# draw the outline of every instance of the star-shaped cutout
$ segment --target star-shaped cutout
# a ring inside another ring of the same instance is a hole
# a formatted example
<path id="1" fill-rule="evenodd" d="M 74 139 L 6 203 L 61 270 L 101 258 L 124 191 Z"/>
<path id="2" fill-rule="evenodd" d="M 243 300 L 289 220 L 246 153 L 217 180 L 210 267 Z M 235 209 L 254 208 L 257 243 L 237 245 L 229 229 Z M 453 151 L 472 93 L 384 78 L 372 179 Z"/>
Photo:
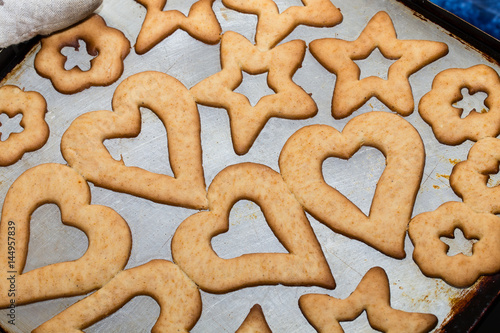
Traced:
<path id="1" fill-rule="evenodd" d="M 303 40 L 294 40 L 278 46 L 268 51 L 261 51 L 243 36 L 229 30 L 223 36 L 221 42 L 221 71 L 203 80 L 190 89 L 197 103 L 226 109 L 229 115 L 232 139 L 235 152 L 240 155 L 247 153 L 262 129 L 271 117 L 277 117 L 291 119 L 304 119 L 314 116 L 317 112 L 317 107 L 311 96 L 291 80 L 293 75 L 301 65 L 305 55 L 306 44 Z M 253 75 L 267 73 L 267 84 L 275 93 L 261 98 L 255 106 L 251 106 L 247 97 L 234 91 L 243 81 L 243 71 Z"/>
<path id="2" fill-rule="evenodd" d="M 332 27 L 338 24 L 342 21 L 343 17 L 339 9 L 333 5 L 330 0 L 302 0 L 303 6 L 293 6 L 280 13 L 277 4 L 272 0 L 222 0 L 223 4 L 227 7 L 243 13 L 254 14 L 258 16 L 258 21 L 255 39 L 256 45 L 262 50 L 268 50 L 276 45 L 299 25 L 304 25 L 318 27 Z"/>
<path id="3" fill-rule="evenodd" d="M 362 279 L 355 291 L 346 299 L 342 300 L 334 298 L 328 295 L 316 294 L 307 294 L 300 297 L 299 304 L 301 310 L 307 319 L 319 332 L 338 333 L 344 332 L 339 322 L 344 321 L 351 321 L 358 317 L 362 312 L 366 311 L 369 323 L 376 330 L 388 333 L 419 333 L 428 332 L 436 326 L 438 320 L 433 314 L 411 313 L 394 309 L 390 305 L 390 291 L 388 278 L 384 270 L 378 266 L 369 270 Z"/>
<path id="4" fill-rule="evenodd" d="M 146 16 L 136 41 L 135 48 L 137 54 L 144 54 L 164 39 L 179 29 L 183 30 L 193 37 L 208 44 L 215 44 L 219 42 L 222 29 L 213 11 L 212 6 L 215 0 L 199 0 L 191 6 L 188 16 L 177 10 L 171 10 L 163 11 L 167 0 L 135 0 L 147 8 Z"/>
<path id="5" fill-rule="evenodd" d="M 408 79 L 410 75 L 432 62 L 444 56 L 449 52 L 446 43 L 423 40 L 401 40 L 397 38 L 395 29 L 392 20 L 386 12 L 378 12 L 369 22 L 358 38 L 354 41 L 347 41 L 339 39 L 329 38 L 315 40 L 310 43 L 310 50 L 314 57 L 329 71 L 336 75 L 336 80 L 332 102 L 332 114 L 334 118 L 339 119 L 347 117 L 364 104 L 372 97 L 376 97 L 390 109 L 405 117 L 414 111 L 414 102 L 412 90 Z M 397 60 L 388 69 L 387 80 L 373 76 L 367 77 L 360 80 L 360 69 L 354 61 L 367 58 L 377 47 L 387 59 Z"/>

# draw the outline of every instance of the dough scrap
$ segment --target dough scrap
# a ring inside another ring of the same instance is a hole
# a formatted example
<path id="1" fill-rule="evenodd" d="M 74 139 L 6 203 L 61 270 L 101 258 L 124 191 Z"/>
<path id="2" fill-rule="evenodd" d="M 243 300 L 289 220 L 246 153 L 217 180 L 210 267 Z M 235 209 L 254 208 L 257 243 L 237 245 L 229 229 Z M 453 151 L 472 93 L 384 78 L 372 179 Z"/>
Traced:
<path id="1" fill-rule="evenodd" d="M 261 50 L 269 50 L 275 46 L 295 29 L 299 25 L 304 25 L 316 27 L 332 27 L 338 24 L 342 21 L 343 17 L 339 9 L 333 5 L 330 0 L 302 0 L 303 6 L 291 6 L 281 13 L 273 0 L 223 0 L 222 3 L 227 7 L 240 12 L 258 15 L 258 20 L 255 38 L 256 46 Z"/>
<path id="2" fill-rule="evenodd" d="M 240 34 L 230 31 L 223 34 L 221 45 L 221 71 L 203 80 L 190 89 L 197 103 L 209 106 L 224 108 L 229 113 L 232 140 L 235 152 L 240 155 L 247 153 L 262 129 L 271 117 L 276 117 L 290 119 L 304 119 L 314 116 L 317 112 L 317 106 L 313 99 L 299 86 L 293 82 L 292 78 L 304 59 L 306 47 L 305 42 L 301 40 L 294 40 L 278 46 L 268 51 L 261 51 Z M 267 80 L 269 87 L 276 93 L 262 97 L 256 105 L 252 107 L 247 97 L 234 91 L 243 81 L 242 71 L 255 75 L 268 72 Z"/>
<path id="3" fill-rule="evenodd" d="M 40 148 L 47 142 L 49 135 L 49 127 L 45 120 L 45 115 L 47 111 L 47 105 L 45 100 L 42 95 L 34 91 L 26 92 L 13 85 L 0 86 L 0 113 L 4 113 L 12 118 L 18 114 L 22 114 L 22 118 L 19 125 L 23 127 L 23 131 L 19 133 L 11 133 L 8 139 L 0 142 L 0 166 L 7 166 L 15 163 L 22 158 L 25 153 L 34 151 Z"/>
<path id="4" fill-rule="evenodd" d="M 493 68 L 481 64 L 464 69 L 456 68 L 447 69 L 439 73 L 435 78 L 432 85 L 432 90 L 422 97 L 419 103 L 419 112 L 422 117 L 431 127 L 438 141 L 448 145 L 458 145 L 467 140 L 477 141 L 486 137 L 497 137 L 500 133 L 500 77 Z M 463 98 L 461 88 L 467 88 L 471 95 L 480 91 L 489 94 L 484 103 L 489 110 L 472 110 L 465 118 L 461 117 L 464 110 L 453 106 L 454 103 L 459 101 Z"/>
<path id="5" fill-rule="evenodd" d="M 242 324 L 235 333 L 272 333 L 272 332 L 265 318 L 264 314 L 260 305 L 256 303 L 251 309 L 249 313 Z"/>
<path id="6" fill-rule="evenodd" d="M 488 186 L 489 175 L 498 173 L 499 169 L 500 155 L 500 140 L 496 138 L 484 138 L 475 143 L 470 150 L 468 154 L 467 160 L 457 163 L 454 167 L 450 176 L 450 184 L 455 193 L 469 206 L 476 211 L 480 212 L 496 214 L 500 214 L 500 187 L 497 185 L 492 187 Z"/>
<path id="7" fill-rule="evenodd" d="M 113 111 L 96 111 L 84 114 L 75 119 L 64 134 L 61 141 L 61 151 L 68 164 L 79 172 L 88 180 L 99 186 L 149 199 L 156 202 L 198 209 L 207 209 L 206 189 L 202 163 L 202 152 L 200 134 L 200 122 L 197 106 L 186 88 L 176 79 L 166 74 L 158 72 L 143 72 L 128 77 L 117 88 L 113 97 Z M 141 168 L 125 166 L 124 162 L 113 159 L 102 142 L 107 139 L 138 136 L 141 129 L 141 120 L 140 107 L 146 107 L 152 110 L 162 121 L 167 131 L 169 158 L 174 177 L 151 172 Z"/>
<path id="8" fill-rule="evenodd" d="M 153 260 L 143 265 L 122 271 L 99 290 L 69 307 L 48 321 L 36 328 L 32 333 L 67 332 L 79 332 L 113 313 L 136 296 L 143 295 L 152 297 L 160 306 L 160 314 L 151 332 L 182 332 L 187 333 L 196 323 L 201 315 L 202 303 L 199 291 L 195 284 L 174 264 L 165 260 Z"/>
<path id="9" fill-rule="evenodd" d="M 131 250 L 131 232 L 125 220 L 112 209 L 104 206 L 91 204 L 90 189 L 84 179 L 74 170 L 68 166 L 57 164 L 41 164 L 24 172 L 11 186 L 4 201 L 0 225 L 0 249 L 7 255 L 0 257 L 0 270 L 4 276 L 15 276 L 15 300 L 17 305 L 26 304 L 44 300 L 84 294 L 101 287 L 126 266 Z M 27 257 L 30 234 L 29 226 L 32 213 L 40 206 L 47 203 L 56 203 L 61 211 L 61 219 L 64 224 L 78 228 L 86 234 L 89 240 L 88 249 L 82 257 L 73 261 L 55 263 L 23 273 Z M 0 280 L 0 307 L 4 308 L 9 306 L 11 299 L 7 297 L 11 282 L 5 278 Z M 14 263 L 9 262 L 7 254 L 14 251 L 15 255 Z"/>
<path id="10" fill-rule="evenodd" d="M 124 69 L 123 61 L 130 52 L 130 43 L 121 31 L 107 26 L 103 18 L 95 13 L 80 23 L 42 39 L 40 49 L 35 57 L 34 66 L 39 75 L 50 80 L 57 91 L 64 94 L 73 94 L 93 86 L 107 86 L 117 81 L 122 74 Z M 91 68 L 87 71 L 83 71 L 76 66 L 69 70 L 63 68 L 67 58 L 61 54 L 62 48 L 69 46 L 79 48 L 79 40 L 84 40 L 89 54 L 96 57 L 91 60 Z"/>
<path id="11" fill-rule="evenodd" d="M 405 258 L 404 243 L 407 226 L 411 218 L 415 199 L 421 182 L 425 160 L 425 152 L 422 140 L 416 129 L 409 123 L 399 116 L 380 111 L 375 111 L 360 115 L 350 120 L 341 132 L 327 125 L 312 125 L 304 127 L 292 135 L 285 144 L 279 158 L 280 171 L 285 181 L 298 200 L 310 214 L 336 232 L 361 241 L 394 258 Z M 337 190 L 326 183 L 323 177 L 322 164 L 327 157 L 334 157 L 348 159 L 358 151 L 361 146 L 371 146 L 381 151 L 386 158 L 386 167 L 378 182 L 368 217 L 348 199 Z"/>
<path id="12" fill-rule="evenodd" d="M 387 13 L 382 11 L 377 13 L 369 22 L 358 38 L 354 42 L 331 38 L 318 39 L 311 42 L 309 48 L 314 57 L 329 71 L 337 75 L 332 100 L 332 114 L 334 118 L 339 119 L 347 117 L 367 102 L 371 97 L 375 97 L 385 104 L 389 109 L 403 116 L 409 116 L 414 110 L 414 102 L 412 90 L 408 79 L 410 75 L 432 62 L 448 54 L 448 47 L 445 43 L 425 40 L 402 40 L 398 39 L 391 19 Z M 389 67 L 387 80 L 373 76 L 367 77 L 360 80 L 360 70 L 354 60 L 366 59 L 375 48 L 379 49 L 383 56 L 396 61 Z"/>
<path id="13" fill-rule="evenodd" d="M 182 29 L 194 38 L 208 44 L 215 44 L 219 42 L 222 29 L 213 11 L 212 6 L 215 0 L 200 0 L 192 5 L 187 17 L 178 10 L 174 10 L 162 11 L 168 0 L 135 0 L 147 8 L 147 12 L 135 45 L 135 50 L 137 54 L 143 54 L 147 52 L 164 39 L 168 37 L 178 29 Z"/>
<path id="14" fill-rule="evenodd" d="M 171 246 L 173 259 L 181 268 L 202 290 L 214 293 L 223 293 L 257 285 L 273 285 L 278 284 L 298 286 L 316 285 L 331 289 L 335 287 L 335 282 L 321 248 L 302 208 L 288 189 L 278 173 L 266 166 L 252 163 L 243 163 L 227 167 L 215 177 L 208 191 L 209 211 L 195 214 L 189 217 L 180 224 L 173 237 Z M 241 199 L 252 200 L 261 207 L 267 222 L 278 239 L 289 253 L 252 253 L 229 259 L 222 259 L 216 254 L 211 245 L 211 239 L 217 235 L 229 231 L 229 213 L 232 206 Z"/>
<path id="15" fill-rule="evenodd" d="M 374 267 L 367 272 L 355 290 L 348 298 L 343 300 L 321 294 L 307 294 L 300 297 L 299 305 L 305 317 L 318 332 L 339 333 L 344 332 L 339 322 L 346 321 L 351 321 L 358 317 L 362 312 L 366 311 L 369 323 L 375 329 L 382 332 L 391 333 L 422 333 L 431 331 L 437 324 L 437 319 L 433 314 L 417 313 L 411 313 L 394 309 L 390 306 L 390 290 L 388 277 L 383 269 L 379 267 Z"/>
<path id="16" fill-rule="evenodd" d="M 442 279 L 450 285 L 460 288 L 470 287 L 480 276 L 500 272 L 500 218 L 493 214 L 487 213 L 478 213 L 466 204 L 459 202 L 448 202 L 441 205 L 436 211 L 419 214 L 409 224 L 409 235 L 414 247 L 413 258 L 424 275 L 431 277 L 437 277 Z M 471 257 L 461 253 L 453 256 L 447 255 L 448 245 L 441 241 L 440 237 L 452 237 L 456 228 L 460 229 L 468 240 L 477 239 L 478 241 L 474 243 Z"/>

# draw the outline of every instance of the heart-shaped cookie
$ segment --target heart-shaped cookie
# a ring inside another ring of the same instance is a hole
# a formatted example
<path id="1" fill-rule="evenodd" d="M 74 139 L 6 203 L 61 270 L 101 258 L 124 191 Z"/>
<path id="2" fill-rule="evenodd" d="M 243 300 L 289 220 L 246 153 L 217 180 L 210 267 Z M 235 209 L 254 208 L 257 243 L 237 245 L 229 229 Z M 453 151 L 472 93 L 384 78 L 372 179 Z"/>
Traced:
<path id="1" fill-rule="evenodd" d="M 370 112 L 356 117 L 349 121 L 341 133 L 332 127 L 325 125 L 314 125 L 302 128 L 290 137 L 283 148 L 280 156 L 279 163 L 282 176 L 300 202 L 310 214 L 333 230 L 352 238 L 359 240 L 392 257 L 401 258 L 405 257 L 404 242 L 407 226 L 411 217 L 416 196 L 421 181 L 425 159 L 424 147 L 420 136 L 414 127 L 401 117 L 385 112 Z M 379 179 L 368 217 L 347 198 L 337 190 L 326 183 L 322 173 L 322 162 L 329 157 L 348 159 L 359 150 L 361 146 L 372 146 L 381 151 L 386 158 L 386 168 Z"/>
<path id="2" fill-rule="evenodd" d="M 72 168 L 58 164 L 42 164 L 26 171 L 13 183 L 6 196 L 3 206 L 0 227 L 0 248 L 5 255 L 0 258 L 0 270 L 5 278 L 0 279 L 0 307 L 10 306 L 11 299 L 15 299 L 15 305 L 25 304 L 48 299 L 84 294 L 101 287 L 123 269 L 129 258 L 131 247 L 131 233 L 126 222 L 120 215 L 110 208 L 98 205 L 91 205 L 90 189 L 84 179 Z M 56 203 L 61 211 L 61 218 L 64 224 L 78 228 L 86 234 L 89 240 L 89 246 L 84 255 L 77 260 L 52 264 L 23 273 L 28 251 L 31 215 L 35 209 L 46 203 Z"/>
<path id="3" fill-rule="evenodd" d="M 189 92 L 178 80 L 164 73 L 150 71 L 132 75 L 121 83 L 116 90 L 113 97 L 113 111 L 96 111 L 85 114 L 75 119 L 63 136 L 61 142 L 61 151 L 68 164 L 74 168 L 95 185 L 138 196 L 162 203 L 198 209 L 207 208 L 206 188 L 203 171 L 200 132 L 200 120 L 196 104 Z M 114 160 L 102 142 L 107 139 L 133 137 L 140 133 L 141 127 L 140 107 L 150 108 L 159 118 L 167 129 L 169 158 L 174 177 L 151 172 L 141 168 L 126 166 L 122 161 Z"/>
<path id="4" fill-rule="evenodd" d="M 209 188 L 208 194 L 210 211 L 194 214 L 181 223 L 173 237 L 171 246 L 173 259 L 200 288 L 208 292 L 222 293 L 246 287 L 262 284 L 304 285 L 313 285 L 334 289 L 335 283 L 321 248 L 303 210 L 278 173 L 266 166 L 252 163 L 243 163 L 226 167 L 215 177 Z M 217 235 L 228 231 L 230 208 L 241 199 L 251 200 L 260 206 L 270 227 L 278 239 L 289 253 L 253 253 L 230 259 L 222 259 L 216 254 L 211 245 L 211 239 Z"/>
<path id="5" fill-rule="evenodd" d="M 35 329 L 33 333 L 52 332 L 79 332 L 105 317 L 116 311 L 134 297 L 140 295 L 150 296 L 156 300 L 160 306 L 160 314 L 151 332 L 188 332 L 197 322 L 201 314 L 202 305 L 199 291 L 195 284 L 174 264 L 165 260 L 153 260 L 143 265 L 122 271 L 115 276 L 112 280 L 96 292 L 76 303 Z"/>

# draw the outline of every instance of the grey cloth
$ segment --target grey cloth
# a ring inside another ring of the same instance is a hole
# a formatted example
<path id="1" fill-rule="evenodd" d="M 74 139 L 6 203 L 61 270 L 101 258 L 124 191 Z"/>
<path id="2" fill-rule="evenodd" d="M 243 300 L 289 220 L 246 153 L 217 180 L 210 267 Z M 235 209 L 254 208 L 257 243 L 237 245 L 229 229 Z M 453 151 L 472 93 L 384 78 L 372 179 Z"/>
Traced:
<path id="1" fill-rule="evenodd" d="M 47 35 L 53 32 L 67 27 L 81 20 L 96 10 L 101 4 L 103 0 L 0 0 L 0 48 L 2 48 L 28 40 L 37 35 Z"/>

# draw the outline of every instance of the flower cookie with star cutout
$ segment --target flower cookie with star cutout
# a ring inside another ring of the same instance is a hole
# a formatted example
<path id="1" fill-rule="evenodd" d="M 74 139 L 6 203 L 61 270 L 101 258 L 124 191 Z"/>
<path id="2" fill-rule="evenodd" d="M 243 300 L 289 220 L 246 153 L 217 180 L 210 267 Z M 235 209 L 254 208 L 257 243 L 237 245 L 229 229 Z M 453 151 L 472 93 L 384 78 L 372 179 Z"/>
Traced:
<path id="1" fill-rule="evenodd" d="M 360 35 L 355 41 L 349 41 L 333 38 L 318 39 L 311 42 L 309 46 L 312 54 L 326 69 L 336 75 L 336 81 L 332 101 L 332 116 L 338 120 L 347 117 L 367 102 L 370 98 L 375 97 L 385 104 L 389 109 L 403 116 L 409 116 L 414 110 L 415 104 L 411 87 L 409 81 L 409 76 L 430 63 L 448 54 L 448 47 L 445 43 L 425 40 L 398 40 L 392 20 L 386 12 L 381 11 L 374 15 Z M 389 67 L 386 80 L 376 76 L 372 76 L 360 79 L 360 69 L 354 61 L 366 59 L 377 47 L 386 59 L 397 60 Z"/>
<path id="2" fill-rule="evenodd" d="M 240 155 L 246 154 L 269 119 L 273 117 L 292 119 L 305 119 L 317 114 L 317 106 L 312 97 L 292 80 L 293 75 L 301 65 L 305 55 L 306 47 L 305 42 L 301 40 L 294 40 L 280 45 L 268 51 L 261 51 L 243 36 L 235 32 L 229 31 L 223 34 L 220 50 L 222 70 L 203 80 L 190 89 L 196 102 L 203 105 L 222 108 L 226 109 L 229 115 L 232 139 L 235 152 Z M 275 93 L 261 97 L 255 106 L 251 105 L 247 97 L 234 91 L 243 81 L 243 71 L 252 75 L 268 73 L 267 84 Z"/>

